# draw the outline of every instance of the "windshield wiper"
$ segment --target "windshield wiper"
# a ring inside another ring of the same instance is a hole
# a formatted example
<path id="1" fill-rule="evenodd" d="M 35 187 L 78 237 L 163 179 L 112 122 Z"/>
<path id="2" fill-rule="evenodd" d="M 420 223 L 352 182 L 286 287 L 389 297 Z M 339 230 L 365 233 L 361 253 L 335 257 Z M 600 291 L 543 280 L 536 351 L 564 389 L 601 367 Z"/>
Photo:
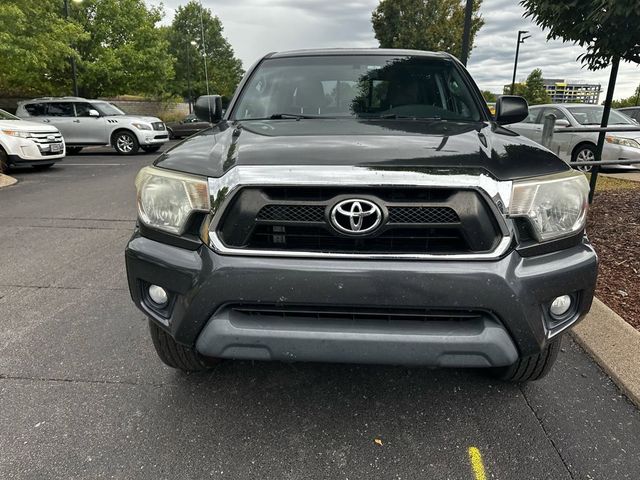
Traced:
<path id="1" fill-rule="evenodd" d="M 307 119 L 328 118 L 332 118 L 324 116 L 316 115 L 296 114 L 288 113 L 274 113 L 267 118 L 272 119 L 297 119 L 295 120 L 303 119 Z"/>
<path id="2" fill-rule="evenodd" d="M 390 114 L 386 114 L 370 117 L 363 117 L 361 118 L 384 119 L 409 119 L 416 120 L 435 121 L 439 121 L 443 119 L 437 116 L 431 117 L 422 117 L 406 115 L 401 115 L 392 113 Z"/>

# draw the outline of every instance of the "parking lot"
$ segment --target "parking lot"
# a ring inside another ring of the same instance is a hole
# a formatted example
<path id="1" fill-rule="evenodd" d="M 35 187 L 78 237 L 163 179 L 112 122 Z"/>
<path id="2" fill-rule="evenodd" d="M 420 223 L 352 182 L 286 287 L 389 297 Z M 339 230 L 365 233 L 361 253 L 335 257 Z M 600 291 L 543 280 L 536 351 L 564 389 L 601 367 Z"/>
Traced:
<path id="1" fill-rule="evenodd" d="M 399 367 L 243 362 L 224 362 L 208 374 L 184 375 L 162 365 L 153 350 L 144 316 L 132 305 L 127 288 L 123 251 L 135 224 L 134 177 L 139 168 L 152 162 L 157 154 L 120 157 L 105 149 L 94 149 L 70 156 L 47 172 L 16 170 L 17 185 L 0 190 L 0 245 L 3 259 L 0 280 L 0 478 L 118 478 L 339 479 L 484 479 L 469 454 L 472 447 L 479 450 L 487 479 L 638 479 L 640 475 L 640 413 L 586 354 L 568 336 L 555 369 L 545 380 L 525 386 L 501 383 L 475 371 L 411 369 Z"/>

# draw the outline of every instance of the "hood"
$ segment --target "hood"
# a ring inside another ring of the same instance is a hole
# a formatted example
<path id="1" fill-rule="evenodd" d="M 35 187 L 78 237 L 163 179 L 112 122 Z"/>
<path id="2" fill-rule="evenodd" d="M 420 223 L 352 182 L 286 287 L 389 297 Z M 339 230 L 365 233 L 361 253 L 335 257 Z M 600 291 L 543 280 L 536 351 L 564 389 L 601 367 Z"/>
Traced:
<path id="1" fill-rule="evenodd" d="M 23 131 L 45 133 L 58 133 L 58 129 L 52 125 L 47 125 L 42 123 L 20 120 L 0 120 L 0 129 L 9 129 L 19 131 Z"/>
<path id="2" fill-rule="evenodd" d="M 417 168 L 415 167 L 445 169 L 453 173 L 486 173 L 501 181 L 567 171 L 569 167 L 554 154 L 535 143 L 509 130 L 487 122 L 461 123 L 443 121 L 324 119 L 302 119 L 298 120 L 286 120 L 223 122 L 184 141 L 158 158 L 154 164 L 160 167 L 204 176 L 219 177 L 237 165 L 344 165 L 396 169 Z"/>

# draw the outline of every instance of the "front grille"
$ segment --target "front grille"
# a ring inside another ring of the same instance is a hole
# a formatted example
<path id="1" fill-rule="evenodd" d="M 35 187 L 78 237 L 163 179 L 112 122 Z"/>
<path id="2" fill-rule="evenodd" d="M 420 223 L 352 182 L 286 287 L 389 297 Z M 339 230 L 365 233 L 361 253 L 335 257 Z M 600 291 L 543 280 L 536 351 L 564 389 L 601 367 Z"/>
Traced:
<path id="1" fill-rule="evenodd" d="M 47 133 L 37 132 L 29 132 L 29 138 L 36 143 L 40 145 L 46 145 L 54 143 L 62 143 L 62 135 L 58 132 L 51 132 Z"/>
<path id="2" fill-rule="evenodd" d="M 166 135 L 158 135 L 154 136 L 154 139 L 168 139 L 168 135 L 164 134 Z"/>
<path id="3" fill-rule="evenodd" d="M 257 216 L 257 220 L 274 221 L 299 222 L 323 222 L 325 207 L 316 205 L 291 205 L 274 204 L 264 206 L 259 212 Z"/>
<path id="4" fill-rule="evenodd" d="M 152 125 L 153 130 L 159 131 L 163 131 L 165 130 L 165 126 L 163 122 L 153 122 Z"/>
<path id="5" fill-rule="evenodd" d="M 455 211 L 448 207 L 391 207 L 389 210 L 389 223 L 396 224 L 450 224 L 457 223 L 459 219 Z M 268 221 L 297 222 L 324 222 L 325 206 L 317 205 L 294 205 L 273 204 L 262 207 L 257 216 L 258 220 Z"/>
<path id="6" fill-rule="evenodd" d="M 450 224 L 459 222 L 458 216 L 452 208 L 446 207 L 395 207 L 389 209 L 389 222 L 400 224 Z"/>
<path id="7" fill-rule="evenodd" d="M 501 237 L 495 216 L 478 191 L 447 188 L 277 187 L 245 187 L 234 197 L 217 226 L 216 233 L 226 247 L 236 249 L 361 254 L 461 254 L 488 252 L 495 248 Z M 367 200 L 379 206 L 383 219 L 380 226 L 362 236 L 345 234 L 332 224 L 328 214 L 336 203 L 355 198 Z"/>
<path id="8" fill-rule="evenodd" d="M 263 320 L 282 318 L 289 318 L 319 320 L 334 320 L 357 321 L 377 320 L 394 321 L 465 321 L 478 319 L 487 316 L 486 312 L 474 310 L 469 310 L 417 308 L 401 308 L 365 307 L 302 305 L 232 305 L 231 309 L 237 312 Z"/>

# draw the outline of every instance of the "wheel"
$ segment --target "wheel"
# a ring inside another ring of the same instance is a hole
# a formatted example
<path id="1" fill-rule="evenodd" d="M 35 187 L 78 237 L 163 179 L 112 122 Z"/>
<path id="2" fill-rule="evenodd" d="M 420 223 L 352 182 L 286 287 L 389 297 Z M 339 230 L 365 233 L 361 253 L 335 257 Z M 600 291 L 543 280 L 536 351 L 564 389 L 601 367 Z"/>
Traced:
<path id="1" fill-rule="evenodd" d="M 204 371 L 210 369 L 216 362 L 217 360 L 202 356 L 195 351 L 178 343 L 167 333 L 163 330 L 153 321 L 149 319 L 149 328 L 155 349 L 160 359 L 167 365 L 173 368 L 188 372 Z"/>
<path id="2" fill-rule="evenodd" d="M 75 155 L 81 152 L 83 148 L 84 147 L 77 147 L 73 146 L 71 147 L 67 147 L 66 149 L 66 153 L 69 155 Z"/>
<path id="3" fill-rule="evenodd" d="M 142 150 L 148 153 L 152 153 L 156 152 L 160 149 L 161 145 L 154 145 L 150 146 L 141 146 Z"/>
<path id="4" fill-rule="evenodd" d="M 32 168 L 37 171 L 42 171 L 46 170 L 50 168 L 55 164 L 53 163 L 46 163 L 48 164 L 33 165 Z"/>
<path id="5" fill-rule="evenodd" d="M 8 161 L 8 157 L 5 151 L 1 148 L 0 149 L 0 174 L 7 173 L 9 168 Z"/>
<path id="6" fill-rule="evenodd" d="M 177 138 L 174 133 L 172 129 L 171 128 L 167 128 L 169 139 L 172 140 Z"/>
<path id="7" fill-rule="evenodd" d="M 131 131 L 122 130 L 114 133 L 112 140 L 112 144 L 118 154 L 125 155 L 133 155 L 137 153 L 140 147 L 136 136 Z"/>
<path id="8" fill-rule="evenodd" d="M 521 383 L 538 380 L 548 374 L 557 359 L 558 353 L 561 347 L 562 335 L 559 335 L 544 348 L 540 353 L 533 355 L 521 358 L 511 366 L 496 368 L 492 369 L 492 373 L 498 378 L 502 380 Z"/>
<path id="9" fill-rule="evenodd" d="M 572 155 L 572 162 L 580 162 L 595 161 L 595 155 L 596 151 L 594 146 L 591 144 L 585 143 L 577 146 L 574 151 Z M 590 172 L 594 166 L 590 165 L 586 165 L 582 166 L 578 165 L 573 167 L 579 171 L 586 172 Z"/>

